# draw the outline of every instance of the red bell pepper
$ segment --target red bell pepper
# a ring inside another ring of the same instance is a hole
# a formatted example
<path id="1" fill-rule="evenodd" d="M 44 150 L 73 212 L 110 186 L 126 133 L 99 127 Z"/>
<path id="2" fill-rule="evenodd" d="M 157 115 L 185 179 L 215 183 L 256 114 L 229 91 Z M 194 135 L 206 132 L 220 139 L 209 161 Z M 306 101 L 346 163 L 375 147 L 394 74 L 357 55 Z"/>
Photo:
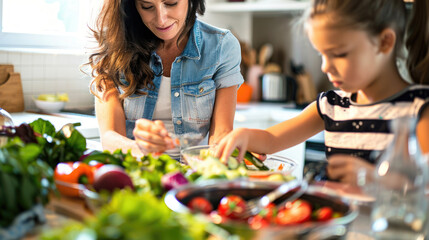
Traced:
<path id="1" fill-rule="evenodd" d="M 61 163 L 58 163 L 55 169 L 54 178 L 56 182 L 56 186 L 60 193 L 66 196 L 70 196 L 75 197 L 79 196 L 79 184 L 92 184 L 94 180 L 94 171 L 92 167 L 85 163 L 79 162 L 65 162 Z"/>

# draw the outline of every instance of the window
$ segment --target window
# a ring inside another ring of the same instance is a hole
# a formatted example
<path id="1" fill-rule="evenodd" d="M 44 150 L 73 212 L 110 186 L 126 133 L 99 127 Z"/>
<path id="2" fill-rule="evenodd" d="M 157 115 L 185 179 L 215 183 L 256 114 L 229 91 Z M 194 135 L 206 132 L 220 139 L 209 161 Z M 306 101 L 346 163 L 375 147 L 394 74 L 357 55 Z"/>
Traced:
<path id="1" fill-rule="evenodd" d="M 0 0 L 0 47 L 21 48 L 53 48 L 82 49 L 91 41 L 90 34 L 88 27 L 96 15 L 101 0 Z"/>

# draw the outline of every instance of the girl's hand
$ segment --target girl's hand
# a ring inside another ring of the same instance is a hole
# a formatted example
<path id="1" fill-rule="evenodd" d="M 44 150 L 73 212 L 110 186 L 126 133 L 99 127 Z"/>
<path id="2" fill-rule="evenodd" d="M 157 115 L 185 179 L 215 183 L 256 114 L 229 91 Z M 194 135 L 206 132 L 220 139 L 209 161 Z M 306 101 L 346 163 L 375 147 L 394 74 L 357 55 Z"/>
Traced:
<path id="1" fill-rule="evenodd" d="M 149 153 L 161 153 L 168 149 L 174 148 L 173 140 L 169 136 L 167 131 L 162 121 L 156 120 L 157 121 L 152 121 L 145 119 L 138 119 L 136 123 L 133 133 L 137 145 L 142 152 L 146 154 Z"/>
<path id="2" fill-rule="evenodd" d="M 239 161 L 243 161 L 245 152 L 246 152 L 248 144 L 249 138 L 249 131 L 251 130 L 244 128 L 237 128 L 229 133 L 223 138 L 220 141 L 216 146 L 215 151 L 215 156 L 220 158 L 220 160 L 226 162 L 226 161 L 235 149 L 238 148 L 239 150 L 239 154 L 237 158 Z"/>
<path id="3" fill-rule="evenodd" d="M 328 160 L 327 172 L 330 179 L 336 180 L 353 185 L 359 185 L 358 182 L 359 178 L 359 174 L 365 172 L 365 178 L 366 176 L 365 182 L 372 181 L 372 174 L 375 168 L 375 166 L 361 158 L 355 157 L 348 155 L 341 154 L 332 155 Z"/>

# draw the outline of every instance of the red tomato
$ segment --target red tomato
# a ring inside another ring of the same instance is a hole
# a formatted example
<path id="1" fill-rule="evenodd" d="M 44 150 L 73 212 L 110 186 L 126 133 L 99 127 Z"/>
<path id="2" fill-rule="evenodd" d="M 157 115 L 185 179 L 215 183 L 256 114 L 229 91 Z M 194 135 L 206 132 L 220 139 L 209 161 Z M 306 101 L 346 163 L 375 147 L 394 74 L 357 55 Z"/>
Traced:
<path id="1" fill-rule="evenodd" d="M 253 229 L 257 230 L 265 227 L 269 225 L 270 225 L 270 221 L 263 217 L 264 216 L 259 215 L 255 215 L 255 216 L 250 217 L 248 221 L 250 227 Z"/>
<path id="2" fill-rule="evenodd" d="M 233 219 L 240 219 L 242 216 L 244 212 L 246 207 L 246 203 L 240 196 L 234 195 L 228 195 L 224 197 L 223 197 L 220 202 L 217 209 L 219 214 L 226 217 Z"/>
<path id="3" fill-rule="evenodd" d="M 326 221 L 332 218 L 333 216 L 333 209 L 331 207 L 325 206 L 326 207 L 322 207 L 313 212 L 313 219 L 317 221 Z"/>
<path id="4" fill-rule="evenodd" d="M 276 218 L 276 223 L 281 225 L 285 225 L 301 223 L 308 221 L 311 218 L 312 210 L 311 206 L 307 201 L 298 199 L 292 202 L 290 202 L 286 203 L 285 207 L 280 210 L 279 211 Z"/>
<path id="5" fill-rule="evenodd" d="M 208 214 L 213 210 L 213 208 L 211 204 L 208 200 L 203 197 L 195 197 L 189 202 L 187 206 L 194 212 L 198 212 Z"/>
<path id="6" fill-rule="evenodd" d="M 272 221 L 274 221 L 277 214 L 277 208 L 275 204 L 274 203 L 270 203 L 257 215 L 259 215 L 265 219 L 271 222 Z"/>

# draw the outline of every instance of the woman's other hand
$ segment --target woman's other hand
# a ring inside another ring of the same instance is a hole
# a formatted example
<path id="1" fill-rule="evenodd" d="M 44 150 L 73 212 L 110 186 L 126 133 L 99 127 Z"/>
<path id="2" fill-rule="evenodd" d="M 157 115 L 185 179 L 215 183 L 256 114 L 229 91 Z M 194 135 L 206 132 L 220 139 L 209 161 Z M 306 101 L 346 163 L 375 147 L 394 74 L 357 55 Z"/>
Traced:
<path id="1" fill-rule="evenodd" d="M 375 166 L 361 158 L 355 157 L 349 155 L 341 154 L 337 154 L 332 156 L 328 159 L 327 173 L 330 179 L 335 180 L 353 185 L 359 185 L 358 182 L 364 180 L 365 182 L 372 181 L 372 174 L 375 168 Z M 365 179 L 360 179 L 360 174 L 365 173 Z"/>
<path id="2" fill-rule="evenodd" d="M 142 152 L 146 154 L 149 153 L 161 153 L 168 149 L 174 148 L 173 140 L 170 137 L 162 121 L 157 120 L 153 121 L 145 119 L 138 119 L 136 123 L 133 133 L 137 145 Z"/>

